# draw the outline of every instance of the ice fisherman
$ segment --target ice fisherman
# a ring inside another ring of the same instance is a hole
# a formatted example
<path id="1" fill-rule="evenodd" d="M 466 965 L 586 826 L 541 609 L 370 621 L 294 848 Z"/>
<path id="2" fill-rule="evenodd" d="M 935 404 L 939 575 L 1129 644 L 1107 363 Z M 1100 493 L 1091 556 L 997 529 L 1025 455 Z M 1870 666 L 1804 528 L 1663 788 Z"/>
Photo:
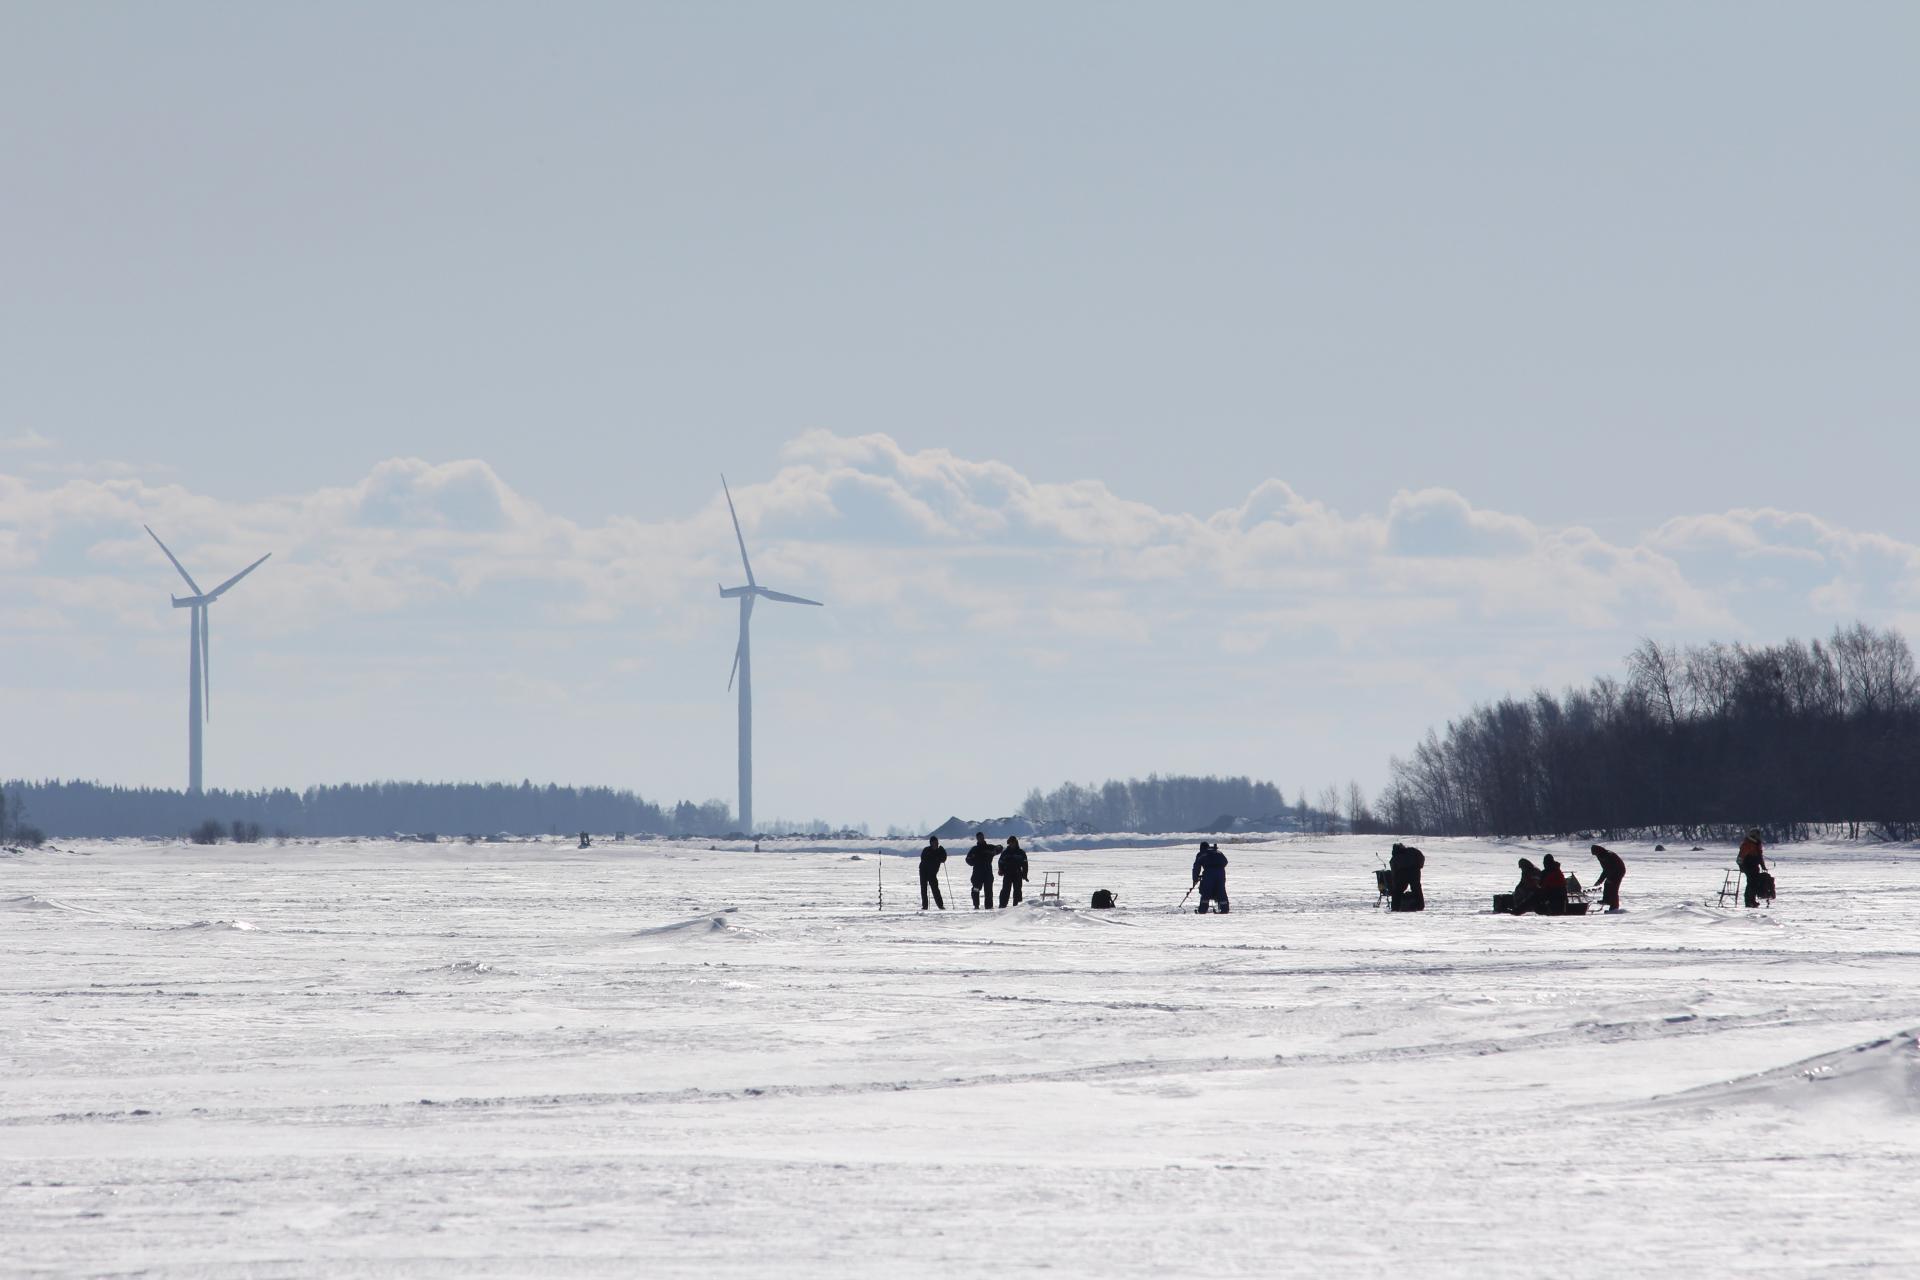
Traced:
<path id="1" fill-rule="evenodd" d="M 1602 890 L 1602 899 L 1605 909 L 1610 912 L 1619 912 L 1621 908 L 1619 896 L 1621 882 L 1626 874 L 1626 864 L 1618 854 L 1599 844 L 1593 844 L 1590 851 L 1600 864 L 1601 869 L 1599 883 Z"/>
<path id="2" fill-rule="evenodd" d="M 1199 887 L 1200 900 L 1195 913 L 1206 914 L 1210 902 L 1215 903 L 1219 914 L 1229 914 L 1229 902 L 1226 887 L 1226 869 L 1229 861 L 1220 851 L 1216 844 L 1201 842 L 1192 869 L 1192 883 Z"/>
<path id="3" fill-rule="evenodd" d="M 947 851 L 941 846 L 937 837 L 931 835 L 929 845 L 921 851 L 919 865 L 920 894 L 922 901 L 921 911 L 928 910 L 929 888 L 933 902 L 940 910 L 945 910 L 939 880 L 941 869 L 947 858 Z"/>
<path id="4" fill-rule="evenodd" d="M 1028 879 L 1029 861 L 1026 852 L 1021 848 L 1017 836 L 1010 836 L 1004 850 L 1000 853 L 998 867 L 1002 882 L 998 904 L 1002 909 L 1008 906 L 1010 901 L 1017 904 L 1023 901 L 1023 883 Z"/>
<path id="5" fill-rule="evenodd" d="M 1738 865 L 1745 882 L 1744 906 L 1756 909 L 1759 905 L 1759 877 L 1766 873 L 1767 865 L 1764 856 L 1761 831 L 1757 827 L 1748 831 L 1738 851 Z"/>
<path id="6" fill-rule="evenodd" d="M 965 854 L 965 860 L 970 869 L 970 891 L 974 909 L 993 908 L 994 859 L 1001 853 L 1001 848 L 988 842 L 983 831 L 976 831 L 976 844 Z"/>
<path id="7" fill-rule="evenodd" d="M 1544 857 L 1539 886 L 1539 913 L 1546 915 L 1565 915 L 1568 900 L 1567 876 L 1555 857 L 1549 854 Z"/>
<path id="8" fill-rule="evenodd" d="M 1522 857 L 1518 859 L 1520 879 L 1514 888 L 1512 910 L 1513 914 L 1524 914 L 1536 908 L 1541 890 L 1542 872 L 1529 858 Z"/>
<path id="9" fill-rule="evenodd" d="M 1424 861 L 1424 853 L 1413 846 L 1396 843 L 1392 845 L 1389 861 L 1391 876 L 1391 895 L 1390 910 L 1395 911 L 1423 911 L 1425 905 L 1421 877 Z"/>

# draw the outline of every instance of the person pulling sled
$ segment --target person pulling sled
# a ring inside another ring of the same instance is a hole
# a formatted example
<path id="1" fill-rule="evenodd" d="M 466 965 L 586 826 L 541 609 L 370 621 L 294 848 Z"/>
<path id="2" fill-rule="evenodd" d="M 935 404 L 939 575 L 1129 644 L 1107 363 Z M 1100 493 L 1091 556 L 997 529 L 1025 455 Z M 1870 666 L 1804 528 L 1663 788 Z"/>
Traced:
<path id="1" fill-rule="evenodd" d="M 1599 880 L 1604 908 L 1610 912 L 1619 912 L 1621 908 L 1619 895 L 1621 883 L 1626 873 L 1626 864 L 1618 854 L 1598 844 L 1591 845 L 1591 854 L 1599 861 L 1601 869 Z"/>

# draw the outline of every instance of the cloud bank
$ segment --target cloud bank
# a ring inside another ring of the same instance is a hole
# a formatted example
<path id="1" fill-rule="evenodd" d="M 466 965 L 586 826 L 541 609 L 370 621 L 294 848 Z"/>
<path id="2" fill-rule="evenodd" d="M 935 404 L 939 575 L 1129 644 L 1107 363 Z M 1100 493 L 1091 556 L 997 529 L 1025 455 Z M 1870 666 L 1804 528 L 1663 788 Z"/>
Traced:
<path id="1" fill-rule="evenodd" d="M 761 580 L 868 610 L 905 633 L 938 628 L 1016 629 L 1036 655 L 1089 644 L 1146 647 L 1169 628 L 1206 627 L 1224 655 L 1255 655 L 1280 637 L 1312 633 L 1383 648 L 1402 631 L 1514 629 L 1551 633 L 1771 635 L 1779 624 L 1859 615 L 1880 622 L 1911 620 L 1920 597 L 1920 548 L 1868 530 L 1839 528 L 1802 513 L 1752 509 L 1678 517 L 1628 543 L 1577 526 L 1555 527 L 1481 507 L 1454 490 L 1399 491 L 1374 512 L 1340 513 L 1271 478 L 1252 478 L 1239 506 L 1205 514 L 1163 510 L 1091 480 L 1035 481 L 1005 464 L 935 449 L 909 451 L 885 435 L 846 437 L 815 430 L 789 444 L 773 477 L 734 490 Z M 249 584 L 260 617 L 280 628 L 314 627 L 339 617 L 536 599 L 548 626 L 623 620 L 662 625 L 741 576 L 719 492 L 690 512 L 583 523 L 540 506 L 480 460 L 382 460 L 354 485 L 231 503 L 135 475 L 45 482 L 0 473 L 0 579 L 19 603 L 0 627 L 17 632 L 167 624 L 152 602 L 169 573 L 140 527 L 151 523 L 197 573 L 217 578 L 271 549 L 273 569 Z"/>

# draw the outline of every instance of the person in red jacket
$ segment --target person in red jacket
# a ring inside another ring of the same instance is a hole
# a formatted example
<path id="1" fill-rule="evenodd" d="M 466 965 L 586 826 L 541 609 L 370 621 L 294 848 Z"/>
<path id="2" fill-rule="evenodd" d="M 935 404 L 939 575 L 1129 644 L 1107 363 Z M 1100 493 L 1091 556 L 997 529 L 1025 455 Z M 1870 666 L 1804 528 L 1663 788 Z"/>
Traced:
<path id="1" fill-rule="evenodd" d="M 1599 844 L 1591 845 L 1591 852 L 1601 865 L 1600 882 L 1603 895 L 1603 904 L 1609 912 L 1621 911 L 1619 896 L 1620 885 L 1626 873 L 1626 865 L 1619 855 Z"/>
<path id="2" fill-rule="evenodd" d="M 1764 857 L 1760 829 L 1749 830 L 1738 851 L 1738 864 L 1745 881 L 1745 907 L 1756 909 L 1759 905 L 1759 876 L 1767 871 L 1767 865 Z"/>
<path id="3" fill-rule="evenodd" d="M 1538 909 L 1541 915 L 1564 915 L 1568 899 L 1567 881 L 1564 871 L 1554 856 L 1549 854 L 1543 860 Z"/>

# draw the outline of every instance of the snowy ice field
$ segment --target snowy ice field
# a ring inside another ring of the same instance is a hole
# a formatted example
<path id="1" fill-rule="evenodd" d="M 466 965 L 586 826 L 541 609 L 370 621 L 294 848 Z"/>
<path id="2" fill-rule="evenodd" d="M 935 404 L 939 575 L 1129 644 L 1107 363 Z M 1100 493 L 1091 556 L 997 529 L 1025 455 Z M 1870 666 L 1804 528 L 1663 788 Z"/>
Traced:
<path id="1" fill-rule="evenodd" d="M 1882 847 L 1780 847 L 1778 908 L 1754 913 L 1705 906 L 1732 852 L 1617 846 L 1630 862 L 1624 915 L 1549 919 L 1489 915 L 1519 856 L 1550 848 L 1585 879 L 1594 867 L 1584 848 L 1428 840 L 1426 914 L 1374 911 L 1371 871 L 1385 838 L 1303 838 L 1228 846 L 1232 916 L 1178 910 L 1193 846 L 1035 851 L 1033 872 L 1063 871 L 1069 908 L 918 914 L 912 861 L 858 845 L 757 853 L 679 844 L 465 846 L 335 842 L 216 847 L 89 841 L 0 858 L 0 1271 L 10 1275 L 560 1275 L 731 1276 L 1100 1275 L 1518 1276 L 1920 1274 L 1920 991 L 1920 852 Z M 1081 910 L 1099 886 L 1118 892 L 1120 911 Z"/>

